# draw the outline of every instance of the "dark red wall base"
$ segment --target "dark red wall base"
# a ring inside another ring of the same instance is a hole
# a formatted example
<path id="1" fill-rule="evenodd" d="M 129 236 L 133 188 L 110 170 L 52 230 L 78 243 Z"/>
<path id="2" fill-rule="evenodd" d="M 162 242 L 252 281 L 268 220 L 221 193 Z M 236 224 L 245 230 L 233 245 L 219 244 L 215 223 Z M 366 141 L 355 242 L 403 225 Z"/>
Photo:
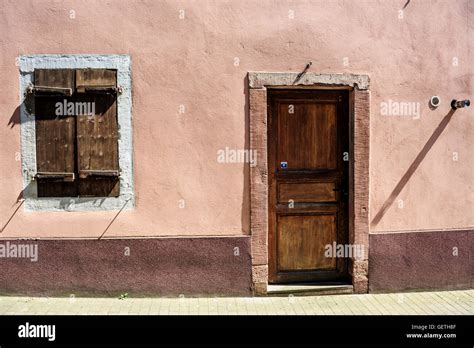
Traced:
<path id="1" fill-rule="evenodd" d="M 9 241 L 13 243 L 37 243 L 39 258 L 37 262 L 32 262 L 28 259 L 0 258 L 0 293 L 7 294 L 51 296 L 55 295 L 66 296 L 73 294 L 77 296 L 99 295 L 114 296 L 126 293 L 130 296 L 197 295 L 251 295 L 251 272 L 250 237 L 240 237 L 176 238 L 142 239 L 78 240 L 67 240 Z M 126 248 L 130 248 L 130 256 L 126 256 Z M 7 240 L 0 240 L 0 244 L 5 244 Z"/>
<path id="2" fill-rule="evenodd" d="M 445 230 L 447 231 L 419 232 L 410 232 L 379 234 L 370 234 L 369 263 L 369 292 L 378 292 L 441 289 L 464 289 L 473 287 L 474 261 L 473 263 L 474 230 Z M 453 247 L 458 247 L 458 256 L 453 255 Z"/>
<path id="3" fill-rule="evenodd" d="M 14 295 L 69 296 L 118 296 L 126 292 L 131 296 L 176 296 L 182 294 L 186 296 L 213 295 L 251 295 L 251 272 L 250 237 L 237 237 L 124 239 L 86 240 L 46 240 L 30 241 L 10 240 L 11 243 L 38 243 L 39 258 L 37 262 L 21 258 L 0 258 L 0 294 Z M 472 253 L 474 249 L 474 230 L 370 234 L 369 273 L 369 292 L 379 292 L 442 289 L 464 289 L 473 287 L 474 262 Z M 453 255 L 453 247 L 458 247 L 458 256 Z M 0 240 L 0 244 L 5 244 L 8 240 Z M 126 255 L 127 247 L 131 255 Z"/>

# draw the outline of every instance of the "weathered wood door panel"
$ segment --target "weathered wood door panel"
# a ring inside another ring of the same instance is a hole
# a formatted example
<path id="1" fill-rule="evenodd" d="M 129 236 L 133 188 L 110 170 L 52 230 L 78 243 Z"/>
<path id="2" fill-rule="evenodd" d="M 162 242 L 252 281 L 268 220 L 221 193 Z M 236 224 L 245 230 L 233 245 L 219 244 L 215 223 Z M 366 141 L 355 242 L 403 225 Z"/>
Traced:
<path id="1" fill-rule="evenodd" d="M 269 281 L 275 283 L 343 280 L 347 275 L 347 263 L 345 259 L 325 256 L 325 247 L 334 243 L 341 244 L 347 243 L 348 173 L 349 134 L 348 123 L 348 91 L 292 90 L 269 90 L 268 119 L 269 123 L 268 148 L 270 178 L 269 187 Z"/>
<path id="2" fill-rule="evenodd" d="M 278 255 L 279 271 L 310 271 L 317 268 L 324 269 L 335 269 L 335 258 L 324 258 L 324 244 L 331 244 L 336 237 L 336 215 L 318 215 L 314 214 L 309 216 L 299 215 L 283 215 L 278 218 L 278 229 L 277 233 Z"/>

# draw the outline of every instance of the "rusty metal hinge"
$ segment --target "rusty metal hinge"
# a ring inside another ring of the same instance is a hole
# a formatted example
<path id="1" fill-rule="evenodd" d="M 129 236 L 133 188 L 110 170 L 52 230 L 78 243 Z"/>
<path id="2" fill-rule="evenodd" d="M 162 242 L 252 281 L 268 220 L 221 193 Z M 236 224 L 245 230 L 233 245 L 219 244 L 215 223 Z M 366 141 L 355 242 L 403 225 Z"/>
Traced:
<path id="1" fill-rule="evenodd" d="M 80 93 L 87 93 L 108 94 L 120 94 L 123 92 L 123 88 L 121 86 L 115 87 L 117 86 L 78 86 L 77 88 L 77 92 Z"/>
<path id="2" fill-rule="evenodd" d="M 119 177 L 119 170 L 80 170 L 79 173 L 79 177 L 83 179 L 89 177 Z"/>
<path id="3" fill-rule="evenodd" d="M 37 172 L 35 176 L 35 179 L 49 179 L 58 180 L 66 182 L 73 182 L 75 178 L 75 173 L 67 172 Z"/>
<path id="4" fill-rule="evenodd" d="M 71 96 L 72 94 L 72 89 L 70 88 L 57 87 L 45 86 L 38 86 L 30 85 L 27 89 L 27 93 L 29 94 L 33 94 L 37 95 L 39 92 L 39 94 L 47 95 L 54 94 L 52 95 L 58 94 L 67 96 Z"/>

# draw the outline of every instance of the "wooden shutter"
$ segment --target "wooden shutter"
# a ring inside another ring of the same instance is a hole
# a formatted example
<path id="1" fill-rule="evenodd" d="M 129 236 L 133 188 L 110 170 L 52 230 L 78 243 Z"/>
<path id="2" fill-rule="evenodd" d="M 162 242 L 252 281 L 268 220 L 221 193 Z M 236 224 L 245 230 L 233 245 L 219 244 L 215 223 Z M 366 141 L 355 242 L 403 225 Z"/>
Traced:
<path id="1" fill-rule="evenodd" d="M 74 174 L 76 170 L 75 163 L 75 116 L 56 116 L 56 103 L 62 103 L 71 101 L 70 93 L 63 92 L 74 88 L 74 70 L 57 69 L 35 70 L 35 86 L 39 86 L 39 93 L 35 94 L 36 142 L 37 179 L 38 197 L 72 197 L 77 196 L 77 189 Z"/>
<path id="2" fill-rule="evenodd" d="M 91 111 L 90 106 L 94 105 L 95 112 L 91 115 L 86 112 L 77 115 L 77 161 L 79 178 L 78 183 L 79 196 L 119 196 L 118 132 L 116 93 L 111 91 L 116 85 L 116 71 L 104 69 L 85 69 L 76 71 L 76 86 L 77 92 L 76 101 L 83 104 L 83 110 Z"/>
<path id="3" fill-rule="evenodd" d="M 116 86 L 116 70 L 106 69 L 77 69 L 76 72 L 76 88 L 77 92 L 81 93 L 85 93 L 89 92 L 96 93 L 112 91 Z"/>
<path id="4" fill-rule="evenodd" d="M 74 70 L 70 69 L 35 69 L 35 96 L 45 96 L 62 95 L 71 96 L 74 90 L 75 85 L 74 80 L 75 77 Z"/>

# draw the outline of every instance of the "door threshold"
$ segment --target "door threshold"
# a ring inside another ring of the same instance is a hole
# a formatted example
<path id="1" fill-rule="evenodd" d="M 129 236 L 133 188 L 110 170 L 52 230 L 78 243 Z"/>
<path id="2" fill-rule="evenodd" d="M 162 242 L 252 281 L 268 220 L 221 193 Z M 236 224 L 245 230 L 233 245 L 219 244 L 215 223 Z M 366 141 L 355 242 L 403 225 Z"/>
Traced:
<path id="1" fill-rule="evenodd" d="M 291 284 L 269 284 L 267 287 L 267 296 L 286 296 L 290 295 L 303 296 L 328 295 L 347 294 L 353 294 L 353 285 L 345 283 L 295 283 Z"/>

